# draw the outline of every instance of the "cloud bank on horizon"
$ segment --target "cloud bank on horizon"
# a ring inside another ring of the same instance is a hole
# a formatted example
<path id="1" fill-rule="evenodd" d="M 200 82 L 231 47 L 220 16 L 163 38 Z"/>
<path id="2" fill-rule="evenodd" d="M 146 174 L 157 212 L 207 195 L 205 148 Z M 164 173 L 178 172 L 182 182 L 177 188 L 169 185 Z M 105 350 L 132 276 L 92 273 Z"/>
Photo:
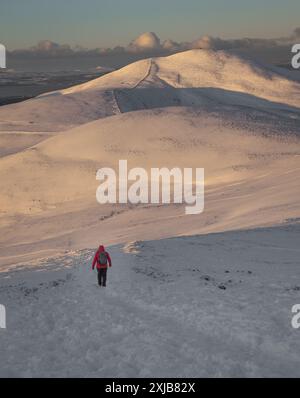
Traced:
<path id="1" fill-rule="evenodd" d="M 259 38 L 225 39 L 205 35 L 191 42 L 176 42 L 170 39 L 161 42 L 160 38 L 153 32 L 147 32 L 142 34 L 125 47 L 121 46 L 117 46 L 113 48 L 101 48 L 89 49 L 78 46 L 72 47 L 67 44 L 61 44 L 48 40 L 41 41 L 35 46 L 25 49 L 20 49 L 9 52 L 14 55 L 18 54 L 31 56 L 41 55 L 50 56 L 69 56 L 82 54 L 101 55 L 129 53 L 143 53 L 148 54 L 173 53 L 193 49 L 208 49 L 217 50 L 240 49 L 254 49 L 273 48 L 285 46 L 289 46 L 296 43 L 297 40 L 300 41 L 300 27 L 296 27 L 290 36 L 271 39 Z"/>

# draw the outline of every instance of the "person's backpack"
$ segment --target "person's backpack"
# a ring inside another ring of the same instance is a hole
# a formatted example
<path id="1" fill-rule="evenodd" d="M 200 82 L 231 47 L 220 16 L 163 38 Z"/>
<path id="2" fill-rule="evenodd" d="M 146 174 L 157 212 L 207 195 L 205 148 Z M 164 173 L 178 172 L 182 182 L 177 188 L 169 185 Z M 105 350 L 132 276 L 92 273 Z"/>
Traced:
<path id="1" fill-rule="evenodd" d="M 108 260 L 106 252 L 100 252 L 98 255 L 98 263 L 101 265 L 105 265 L 107 264 L 107 260 Z"/>

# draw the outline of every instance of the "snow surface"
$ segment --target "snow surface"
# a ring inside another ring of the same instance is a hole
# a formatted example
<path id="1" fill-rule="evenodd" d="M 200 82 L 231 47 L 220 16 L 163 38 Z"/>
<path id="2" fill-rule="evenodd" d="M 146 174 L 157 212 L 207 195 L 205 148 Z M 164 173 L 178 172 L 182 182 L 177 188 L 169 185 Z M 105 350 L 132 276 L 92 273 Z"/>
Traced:
<path id="1" fill-rule="evenodd" d="M 7 306 L 7 330 L 0 330 L 0 376 L 159 376 L 299 376 L 299 333 L 291 327 L 291 307 L 299 301 L 300 137 L 300 82 L 281 69 L 258 64 L 223 51 L 193 50 L 167 57 L 143 60 L 84 84 L 42 95 L 32 100 L 0 108 L 0 177 L 3 187 L 0 192 L 0 303 Z M 117 168 L 119 159 L 127 159 L 130 167 L 205 167 L 205 211 L 198 216 L 185 216 L 184 205 L 99 205 L 96 201 L 96 171 L 103 166 Z M 106 290 L 96 287 L 96 276 L 89 269 L 94 249 L 100 242 L 108 246 L 114 260 Z"/>
<path id="2" fill-rule="evenodd" d="M 158 108 L 170 106 L 197 106 L 205 104 L 221 104 L 242 105 L 271 111 L 282 112 L 290 111 L 299 115 L 300 101 L 300 82 L 291 78 L 285 70 L 260 64 L 225 51 L 199 50 L 187 51 L 166 57 L 153 58 L 142 60 L 83 84 L 66 89 L 43 94 L 33 99 L 21 103 L 0 107 L 0 131 L 60 131 L 101 118 L 125 112 L 141 109 Z"/>
<path id="3" fill-rule="evenodd" d="M 299 179 L 300 159 L 299 121 L 288 116 L 270 115 L 266 112 L 234 107 L 210 107 L 200 109 L 183 107 L 131 112 L 87 124 L 47 139 L 28 149 L 0 159 L 0 177 L 5 189 L 0 192 L 1 215 L 0 254 L 1 268 L 29 259 L 67 249 L 80 249 L 97 245 L 104 229 L 106 245 L 139 239 L 156 239 L 178 235 L 214 232 L 235 229 L 274 225 L 299 216 L 299 202 L 300 190 Z M 117 171 L 119 159 L 128 159 L 128 167 L 169 167 L 205 167 L 205 209 L 203 213 L 192 217 L 185 216 L 184 205 L 157 206 L 143 205 L 100 205 L 96 202 L 95 195 L 98 184 L 95 177 L 99 167 L 112 167 Z"/>
<path id="4" fill-rule="evenodd" d="M 300 224 L 273 228 L 231 232 L 144 242 L 134 242 L 109 248 L 114 264 L 108 272 L 108 286 L 100 289 L 96 284 L 96 274 L 89 269 L 94 250 L 88 249 L 35 263 L 25 264 L 13 272 L 2 274 L 0 285 L 0 302 L 7 306 L 7 330 L 0 329 L 1 349 L 0 376 L 47 377 L 222 377 L 300 377 L 300 347 L 299 332 L 291 326 L 291 307 L 299 301 L 299 242 Z"/>
<path id="5" fill-rule="evenodd" d="M 300 83 L 278 68 L 258 64 L 223 51 L 192 50 L 166 57 L 143 60 L 89 82 L 63 90 L 45 94 L 29 101 L 0 108 L 0 157 L 0 177 L 4 188 L 0 193 L 0 269 L 34 258 L 46 256 L 68 249 L 80 249 L 97 245 L 104 226 L 107 245 L 138 239 L 157 239 L 177 235 L 216 232 L 242 228 L 276 225 L 299 216 L 300 122 Z M 154 166 L 205 167 L 205 212 L 197 217 L 184 217 L 184 206 L 99 206 L 94 198 L 97 186 L 96 172 L 100 167 L 109 166 L 116 168 L 120 158 L 128 159 L 129 167 L 137 166 L 147 168 Z M 66 131 L 71 126 L 78 126 Z"/>

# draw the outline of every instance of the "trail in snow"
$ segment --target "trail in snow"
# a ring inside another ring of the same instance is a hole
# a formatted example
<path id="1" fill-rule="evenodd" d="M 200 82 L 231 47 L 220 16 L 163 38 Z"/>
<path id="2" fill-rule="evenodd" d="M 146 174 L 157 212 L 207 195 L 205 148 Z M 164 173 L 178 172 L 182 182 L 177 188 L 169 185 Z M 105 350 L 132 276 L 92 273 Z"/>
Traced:
<path id="1" fill-rule="evenodd" d="M 300 346 L 298 332 L 291 327 L 291 308 L 299 299 L 299 265 L 297 247 L 300 228 L 298 224 L 292 226 L 145 242 L 135 242 L 124 247 L 116 246 L 109 249 L 113 260 L 113 268 L 109 270 L 107 288 L 99 288 L 96 283 L 96 273 L 89 270 L 93 250 L 85 250 L 46 260 L 35 269 L 1 274 L 0 287 L 0 302 L 7 307 L 7 330 L 0 330 L 1 348 L 0 376 L 68 376 L 130 377 L 263 376 L 299 376 L 299 352 Z M 263 241 L 264 247 L 257 246 Z"/>
<path id="2" fill-rule="evenodd" d="M 147 80 L 151 72 L 152 65 L 153 61 L 151 57 L 150 59 L 147 60 L 148 64 L 148 68 L 145 74 L 145 76 L 144 76 L 135 84 L 130 88 L 133 89 L 137 88 L 146 80 Z"/>

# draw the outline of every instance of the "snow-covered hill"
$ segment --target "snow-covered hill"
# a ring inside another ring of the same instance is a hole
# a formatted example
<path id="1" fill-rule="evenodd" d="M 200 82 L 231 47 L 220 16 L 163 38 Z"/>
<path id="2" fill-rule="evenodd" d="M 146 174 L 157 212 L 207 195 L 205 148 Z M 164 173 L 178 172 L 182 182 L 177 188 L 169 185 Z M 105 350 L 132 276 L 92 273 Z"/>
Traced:
<path id="1" fill-rule="evenodd" d="M 45 94 L 29 101 L 0 108 L 0 268 L 0 302 L 7 308 L 7 330 L 0 329 L 0 376 L 112 376 L 116 377 L 237 376 L 299 376 L 299 335 L 291 326 L 291 307 L 299 301 L 300 134 L 300 83 L 280 69 L 257 64 L 223 51 L 193 50 L 163 58 L 146 59 L 87 83 L 64 90 Z M 98 205 L 95 196 L 97 187 L 96 172 L 101 167 L 118 167 L 119 159 L 127 159 L 129 167 L 205 168 L 205 208 L 203 213 L 191 216 L 185 214 L 184 205 L 147 205 Z M 100 243 L 110 246 L 113 262 L 106 290 L 97 288 L 95 276 L 89 269 L 92 253 Z"/>
<path id="2" fill-rule="evenodd" d="M 0 108 L 0 130 L 5 131 L 60 131 L 101 118 L 133 110 L 159 108 L 169 106 L 197 106 L 205 104 L 232 104 L 279 112 L 279 111 L 297 114 L 300 107 L 300 82 L 292 79 L 287 71 L 269 66 L 259 64 L 224 51 L 200 50 L 191 50 L 167 57 L 153 58 L 139 61 L 94 80 L 74 87 L 42 95 L 29 101 Z"/>
<path id="3" fill-rule="evenodd" d="M 277 224 L 299 216 L 299 167 L 300 151 L 299 120 L 252 110 L 239 110 L 234 107 L 209 107 L 205 109 L 173 108 L 148 111 L 131 112 L 93 122 L 48 139 L 37 145 L 13 155 L 0 158 L 0 178 L 5 188 L 0 194 L 2 216 L 0 261 L 2 265 L 14 264 L 29 256 L 39 256 L 71 248 L 82 248 L 97 245 L 101 231 L 105 229 L 105 242 L 114 243 L 137 239 L 153 239 L 184 234 L 204 233 Z M 185 216 L 184 205 L 101 205 L 96 202 L 95 193 L 97 188 L 96 171 L 101 167 L 112 167 L 117 171 L 119 159 L 128 159 L 128 167 L 169 167 L 205 167 L 205 212 L 195 216 Z"/>
<path id="4" fill-rule="evenodd" d="M 21 269 L 2 275 L 0 282 L 0 302 L 7 306 L 7 330 L 0 329 L 1 348 L 0 377 L 168 377 L 300 377 L 300 349 L 299 330 L 291 328 L 292 306 L 299 301 L 299 224 L 278 228 L 233 232 L 146 242 L 134 242 L 125 246 L 116 246 L 109 249 L 114 263 L 108 274 L 108 285 L 105 289 L 97 287 L 95 274 L 89 269 L 93 250 L 88 249 L 56 258 L 24 265 L 25 269 Z"/>

